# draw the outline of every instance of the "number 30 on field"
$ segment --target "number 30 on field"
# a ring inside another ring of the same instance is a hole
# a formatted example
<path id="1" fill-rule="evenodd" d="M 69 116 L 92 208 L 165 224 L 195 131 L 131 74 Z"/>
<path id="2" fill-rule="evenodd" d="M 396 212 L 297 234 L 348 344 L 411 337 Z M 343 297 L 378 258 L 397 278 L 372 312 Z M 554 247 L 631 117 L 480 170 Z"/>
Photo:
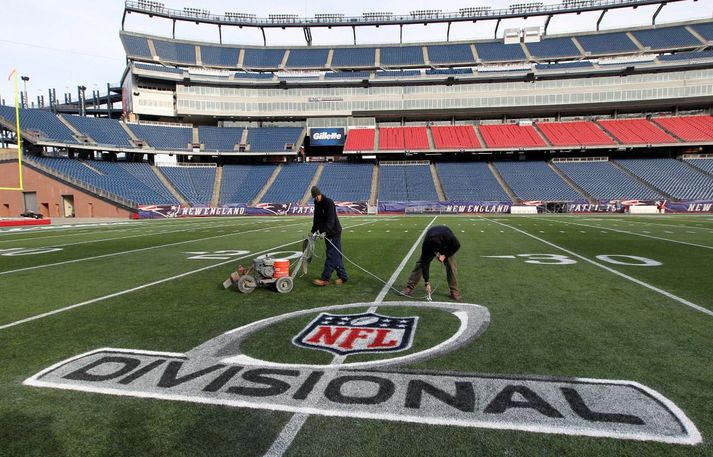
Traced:
<path id="1" fill-rule="evenodd" d="M 596 258 L 601 261 L 616 265 L 650 267 L 663 265 L 658 261 L 644 257 L 629 255 L 616 255 L 610 254 L 608 255 L 597 255 Z M 513 258 L 517 257 L 526 259 L 525 263 L 535 264 L 556 265 L 567 265 L 576 264 L 577 260 L 571 258 L 565 255 L 553 254 L 522 254 L 515 256 L 501 256 L 502 259 L 506 257 Z"/>

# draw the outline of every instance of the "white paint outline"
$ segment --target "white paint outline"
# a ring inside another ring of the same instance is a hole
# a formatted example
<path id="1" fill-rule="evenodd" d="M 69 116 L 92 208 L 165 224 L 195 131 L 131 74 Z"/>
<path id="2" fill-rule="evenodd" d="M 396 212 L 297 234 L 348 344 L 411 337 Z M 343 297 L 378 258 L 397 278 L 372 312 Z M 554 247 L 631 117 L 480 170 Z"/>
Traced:
<path id="1" fill-rule="evenodd" d="M 242 408 L 296 413 L 293 418 L 298 418 L 302 425 L 309 415 L 391 421 L 443 426 L 453 426 L 486 429 L 524 431 L 540 433 L 601 438 L 611 438 L 638 441 L 651 441 L 672 444 L 696 445 L 702 442 L 702 436 L 695 425 L 679 407 L 658 392 L 642 384 L 632 381 L 583 378 L 571 378 L 572 382 L 595 384 L 609 384 L 630 387 L 641 390 L 660 403 L 679 421 L 688 436 L 676 437 L 642 433 L 628 433 L 598 430 L 587 430 L 532 424 L 510 424 L 500 421 L 470 421 L 403 415 L 360 412 L 274 404 L 258 400 L 254 402 L 242 400 L 215 399 L 173 394 L 95 387 L 84 385 L 71 385 L 42 381 L 39 378 L 65 364 L 81 358 L 104 352 L 130 353 L 163 357 L 185 357 L 185 354 L 165 352 L 102 348 L 79 355 L 58 363 L 23 381 L 23 385 L 137 398 L 144 398 L 186 402 L 198 404 L 221 405 Z M 517 376 L 524 379 L 547 380 L 547 378 L 530 376 Z M 282 449 L 267 452 L 266 455 L 276 455 L 274 451 L 286 451 L 290 443 L 283 443 L 288 445 Z M 567 382 L 566 380 L 557 378 L 553 382 Z M 271 449 L 275 448 L 276 440 Z"/>
<path id="2" fill-rule="evenodd" d="M 644 287 L 658 293 L 707 315 L 713 316 L 713 310 L 705 308 L 645 282 L 625 274 L 607 266 L 594 261 L 586 257 L 531 234 L 525 231 L 501 222 L 493 221 L 491 222 L 514 230 L 539 241 L 583 260 L 607 271 Z"/>

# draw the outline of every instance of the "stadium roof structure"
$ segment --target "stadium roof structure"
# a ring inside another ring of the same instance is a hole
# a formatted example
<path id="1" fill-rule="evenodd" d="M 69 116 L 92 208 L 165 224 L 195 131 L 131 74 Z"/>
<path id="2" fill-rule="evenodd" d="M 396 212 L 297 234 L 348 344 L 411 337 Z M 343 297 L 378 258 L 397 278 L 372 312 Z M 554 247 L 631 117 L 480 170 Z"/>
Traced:
<path id="1" fill-rule="evenodd" d="M 411 11 L 407 14 L 395 14 L 391 12 L 366 12 L 359 16 L 346 16 L 340 13 L 326 13 L 316 14 L 312 17 L 300 17 L 295 14 L 271 14 L 266 18 L 260 18 L 253 14 L 238 12 L 226 12 L 217 15 L 206 9 L 185 7 L 181 10 L 166 8 L 163 3 L 149 0 L 126 0 L 122 23 L 123 31 L 127 14 L 134 13 L 173 20 L 173 36 L 174 40 L 176 22 L 181 21 L 217 25 L 219 32 L 220 41 L 222 44 L 222 26 L 259 28 L 262 32 L 264 45 L 267 46 L 266 29 L 302 28 L 308 45 L 312 44 L 311 28 L 351 27 L 353 31 L 354 44 L 357 44 L 356 27 L 397 25 L 401 28 L 400 41 L 403 42 L 403 25 L 444 23 L 448 25 L 446 41 L 449 41 L 451 24 L 461 22 L 496 21 L 495 34 L 496 39 L 500 23 L 504 19 L 542 16 L 547 18 L 544 28 L 545 33 L 552 17 L 556 15 L 597 11 L 601 11 L 596 27 L 597 31 L 604 16 L 610 9 L 635 8 L 648 5 L 659 5 L 652 17 L 652 25 L 655 25 L 657 16 L 666 4 L 684 0 L 563 0 L 561 4 L 545 5 L 541 2 L 531 2 L 511 5 L 506 8 L 478 7 L 462 8 L 455 12 L 444 12 L 438 9 L 417 10 Z"/>

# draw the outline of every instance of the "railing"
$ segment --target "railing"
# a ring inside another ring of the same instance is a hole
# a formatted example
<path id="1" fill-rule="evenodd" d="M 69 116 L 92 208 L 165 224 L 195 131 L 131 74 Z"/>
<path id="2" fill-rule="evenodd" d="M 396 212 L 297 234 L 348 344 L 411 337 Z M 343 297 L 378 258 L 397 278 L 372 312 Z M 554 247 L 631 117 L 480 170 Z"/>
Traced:
<path id="1" fill-rule="evenodd" d="M 406 160 L 404 161 L 380 161 L 378 166 L 417 166 L 430 165 L 430 161 L 426 160 Z"/>
<path id="2" fill-rule="evenodd" d="M 607 162 L 609 161 L 608 157 L 572 157 L 568 158 L 554 158 L 550 161 L 553 163 L 572 162 Z"/>

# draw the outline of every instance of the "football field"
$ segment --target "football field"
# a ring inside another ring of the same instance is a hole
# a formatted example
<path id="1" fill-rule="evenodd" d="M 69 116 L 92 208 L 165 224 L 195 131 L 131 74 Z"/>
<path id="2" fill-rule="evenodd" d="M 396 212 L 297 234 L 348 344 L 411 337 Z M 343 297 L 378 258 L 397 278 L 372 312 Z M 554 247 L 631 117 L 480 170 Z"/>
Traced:
<path id="1" fill-rule="evenodd" d="M 235 267 L 265 253 L 287 258 L 299 251 L 313 221 L 307 217 L 217 218 L 128 222 L 0 231 L 0 456 L 252 456 L 383 455 L 626 456 L 713 456 L 713 215 L 457 216 L 342 217 L 342 244 L 350 279 L 342 286 L 313 287 L 325 258 L 324 240 L 319 240 L 308 274 L 295 278 L 293 291 L 283 294 L 264 286 L 247 295 L 221 286 Z M 457 255 L 461 302 L 449 299 L 445 268 L 432 263 L 433 302 L 426 301 L 422 283 L 410 298 L 398 294 L 420 253 L 420 236 L 431 225 L 449 225 L 463 245 Z"/>

